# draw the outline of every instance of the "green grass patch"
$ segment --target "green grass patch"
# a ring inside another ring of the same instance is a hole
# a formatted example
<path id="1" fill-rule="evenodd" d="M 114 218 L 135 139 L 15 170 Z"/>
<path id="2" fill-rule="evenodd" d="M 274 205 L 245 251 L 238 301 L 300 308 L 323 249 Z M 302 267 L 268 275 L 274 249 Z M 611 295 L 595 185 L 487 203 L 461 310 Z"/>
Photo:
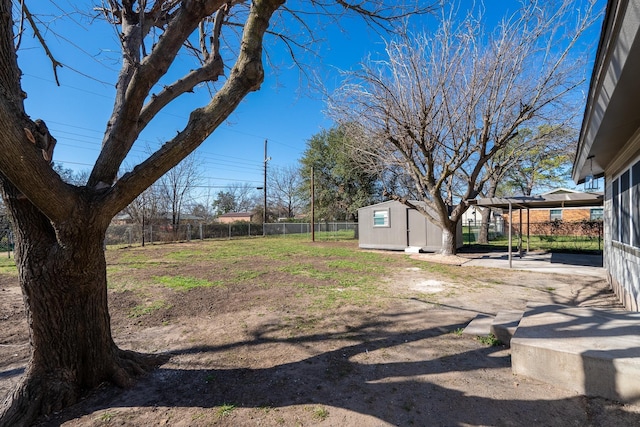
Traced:
<path id="1" fill-rule="evenodd" d="M 315 407 L 313 410 L 313 416 L 316 420 L 321 421 L 323 421 L 327 419 L 329 415 L 329 411 L 326 408 L 322 407 Z"/>
<path id="2" fill-rule="evenodd" d="M 349 270 L 353 270 L 355 272 L 380 272 L 384 270 L 384 266 L 381 264 L 374 264 L 366 262 L 362 262 L 365 260 L 340 259 L 338 260 L 327 261 L 327 266 L 333 269 Z"/>
<path id="3" fill-rule="evenodd" d="M 18 271 L 15 262 L 16 261 L 12 258 L 4 257 L 0 257 L 0 274 L 5 274 L 13 276 L 17 276 L 18 275 Z"/>
<path id="4" fill-rule="evenodd" d="M 236 405 L 230 404 L 224 404 L 217 408 L 216 412 L 219 418 L 220 417 L 224 417 L 230 415 L 232 411 L 236 408 Z"/>
<path id="5" fill-rule="evenodd" d="M 502 345 L 502 342 L 496 338 L 493 334 L 489 334 L 488 336 L 477 336 L 477 340 L 483 344 L 490 346 L 498 346 Z"/>
<path id="6" fill-rule="evenodd" d="M 188 260 L 201 259 L 208 255 L 208 251 L 203 248 L 199 250 L 186 249 L 173 252 L 166 254 L 165 257 L 173 260 L 180 261 Z"/>
<path id="7" fill-rule="evenodd" d="M 223 281 L 218 281 L 212 282 L 207 280 L 181 276 L 156 276 L 152 279 L 158 283 L 175 290 L 187 290 L 204 287 L 215 287 L 224 286 Z"/>
<path id="8" fill-rule="evenodd" d="M 350 304 L 362 305 L 373 302 L 377 304 L 381 298 L 390 297 L 378 285 L 393 268 L 413 265 L 408 257 L 382 252 L 360 251 L 354 242 L 311 242 L 308 236 L 290 236 L 290 238 L 273 237 L 225 240 L 209 240 L 187 246 L 173 245 L 154 245 L 119 251 L 107 251 L 108 260 L 109 288 L 118 291 L 131 290 L 138 292 L 146 286 L 157 284 L 176 290 L 187 290 L 195 288 L 241 284 L 258 286 L 264 288 L 284 286 L 294 288 L 292 297 L 304 299 L 310 309 L 329 309 Z M 190 272 L 205 271 L 214 271 L 221 280 L 205 279 L 192 277 Z"/>
<path id="9" fill-rule="evenodd" d="M 105 411 L 97 417 L 97 420 L 103 423 L 109 423 L 114 420 L 115 415 L 114 413 L 107 411 Z"/>
<path id="10" fill-rule="evenodd" d="M 163 300 L 157 300 L 151 302 L 138 305 L 132 308 L 129 313 L 129 318 L 135 318 L 143 316 L 148 315 L 158 310 L 165 308 L 169 308 L 172 306 Z"/>
<path id="11" fill-rule="evenodd" d="M 129 251 L 125 252 L 121 255 L 119 259 L 119 263 L 124 264 L 144 264 L 149 259 L 147 254 L 143 253 L 144 249 L 139 249 L 135 251 Z"/>
<path id="12" fill-rule="evenodd" d="M 239 283 L 241 282 L 252 281 L 265 274 L 267 273 L 263 271 L 254 271 L 246 270 L 244 271 L 240 271 L 235 273 L 234 281 Z"/>

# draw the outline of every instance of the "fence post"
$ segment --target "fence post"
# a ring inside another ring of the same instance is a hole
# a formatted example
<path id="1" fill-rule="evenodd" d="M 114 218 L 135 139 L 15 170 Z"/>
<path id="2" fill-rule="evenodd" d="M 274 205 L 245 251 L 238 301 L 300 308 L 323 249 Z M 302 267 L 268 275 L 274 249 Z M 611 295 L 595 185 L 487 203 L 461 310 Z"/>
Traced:
<path id="1" fill-rule="evenodd" d="M 231 223 L 229 223 L 228 226 L 228 239 L 231 240 Z"/>
<path id="2" fill-rule="evenodd" d="M 153 236 L 152 225 L 150 225 L 149 228 L 149 243 L 152 244 L 153 244 Z"/>
<path id="3" fill-rule="evenodd" d="M 191 240 L 191 224 L 187 224 L 187 242 L 190 242 Z"/>
<path id="4" fill-rule="evenodd" d="M 203 240 L 203 224 L 201 223 L 199 223 L 199 234 L 200 240 Z"/>

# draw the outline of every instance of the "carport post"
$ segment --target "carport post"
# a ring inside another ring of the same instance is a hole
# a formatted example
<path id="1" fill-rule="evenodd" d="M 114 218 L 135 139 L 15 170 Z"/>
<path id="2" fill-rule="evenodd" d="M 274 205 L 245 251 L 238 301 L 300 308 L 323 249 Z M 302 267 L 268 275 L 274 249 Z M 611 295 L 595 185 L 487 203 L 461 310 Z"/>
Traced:
<path id="1" fill-rule="evenodd" d="M 530 210 L 528 206 L 527 209 L 527 254 L 530 250 Z"/>
<path id="2" fill-rule="evenodd" d="M 508 252 L 509 268 L 512 268 L 512 205 L 510 200 L 509 202 L 509 224 L 508 241 L 509 239 L 508 246 Z"/>
<path id="3" fill-rule="evenodd" d="M 522 207 L 519 207 L 519 231 L 518 235 L 519 239 L 518 244 L 519 258 L 522 258 L 523 253 L 523 249 L 522 228 L 523 224 L 522 211 Z"/>

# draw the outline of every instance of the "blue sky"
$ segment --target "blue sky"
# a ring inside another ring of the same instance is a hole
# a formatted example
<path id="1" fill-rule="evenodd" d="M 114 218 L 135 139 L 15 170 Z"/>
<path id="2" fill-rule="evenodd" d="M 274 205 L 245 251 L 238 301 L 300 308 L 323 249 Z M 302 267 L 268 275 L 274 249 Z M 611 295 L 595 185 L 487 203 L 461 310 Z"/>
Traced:
<path id="1" fill-rule="evenodd" d="M 26 109 L 31 118 L 43 118 L 58 141 L 53 160 L 77 171 L 90 169 L 98 154 L 102 135 L 112 108 L 118 53 L 113 29 L 101 22 L 91 22 L 77 14 L 60 19 L 60 9 L 71 10 L 73 5 L 82 10 L 88 10 L 93 2 L 65 0 L 39 0 L 28 3 L 40 20 L 49 24 L 51 30 L 44 33 L 49 47 L 56 59 L 66 65 L 57 70 L 61 86 L 56 86 L 51 65 L 37 41 L 26 34 L 19 55 L 19 64 L 23 72 L 23 89 L 27 92 Z M 260 187 L 263 179 L 263 143 L 267 139 L 271 168 L 297 164 L 309 137 L 332 125 L 323 112 L 325 106 L 320 94 L 307 87 L 307 82 L 300 80 L 299 70 L 292 66 L 280 45 L 271 51 L 273 61 L 282 64 L 277 70 L 267 69 L 267 76 L 260 91 L 251 93 L 227 121 L 196 151 L 206 179 L 202 182 L 214 194 L 232 182 L 247 182 Z M 369 53 L 382 50 L 382 38 L 358 20 L 341 20 L 342 28 L 329 29 L 321 35 L 327 40 L 317 46 L 318 56 L 306 56 L 302 59 L 321 76 L 329 90 L 340 82 L 338 70 L 354 67 Z M 144 156 L 145 145 L 153 145 L 173 134 L 182 127 L 191 109 L 207 102 L 208 92 L 188 96 L 162 114 L 143 135 L 131 153 L 129 163 Z M 516 1 L 488 0 L 484 2 L 492 18 L 500 16 L 507 7 L 514 7 Z M 175 68 L 188 69 L 190 62 L 182 58 Z M 412 22 L 418 28 L 425 26 L 430 19 Z M 599 28 L 593 30 L 593 38 L 597 37 Z"/>
<path id="2" fill-rule="evenodd" d="M 44 119 L 57 140 L 54 161 L 77 171 L 90 169 L 98 154 L 103 133 L 112 109 L 115 79 L 118 69 L 114 31 L 100 21 L 90 24 L 82 17 L 56 18 L 60 13 L 56 5 L 68 11 L 74 2 L 62 0 L 39 0 L 30 10 L 50 26 L 51 31 L 43 33 L 55 58 L 66 66 L 57 69 L 61 86 L 56 86 L 51 64 L 38 42 L 29 35 L 23 38 L 18 62 L 23 72 L 22 85 L 28 96 L 25 102 L 27 112 L 31 117 Z M 304 80 L 301 87 L 299 70 L 290 66 L 281 46 L 276 45 L 273 59 L 285 65 L 270 69 L 260 91 L 250 94 L 231 116 L 197 151 L 206 178 L 203 184 L 212 187 L 214 192 L 233 182 L 249 182 L 258 186 L 263 184 L 264 140 L 268 140 L 269 167 L 279 167 L 297 163 L 305 148 L 306 139 L 332 125 L 323 113 L 324 105 L 321 95 L 308 88 Z M 316 64 L 318 57 L 304 58 L 310 66 L 337 82 L 337 67 L 346 68 L 362 59 L 380 38 L 363 25 L 351 21 L 346 23 L 351 29 L 349 35 L 336 31 L 330 34 L 331 42 L 320 46 L 324 54 L 322 64 Z M 131 164 L 145 155 L 145 146 L 156 144 L 182 127 L 191 108 L 203 105 L 208 101 L 208 92 L 202 90 L 171 106 L 143 133 L 140 143 L 136 143 L 127 163 Z M 185 69 L 193 63 L 184 58 L 184 64 L 177 64 Z M 76 2 L 79 8 L 86 8 L 89 2 Z"/>

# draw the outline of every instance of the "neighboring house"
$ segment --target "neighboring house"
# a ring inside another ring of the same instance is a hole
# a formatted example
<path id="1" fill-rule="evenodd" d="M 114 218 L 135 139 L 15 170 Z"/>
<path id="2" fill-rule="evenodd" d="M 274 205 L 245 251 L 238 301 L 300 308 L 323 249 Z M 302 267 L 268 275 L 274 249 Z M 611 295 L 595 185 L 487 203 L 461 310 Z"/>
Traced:
<path id="1" fill-rule="evenodd" d="M 226 223 L 243 222 L 251 222 L 252 220 L 253 213 L 249 212 L 230 212 L 219 216 L 216 220 L 218 222 L 228 224 Z"/>
<path id="2" fill-rule="evenodd" d="M 638 311 L 640 306 L 640 77 L 640 2 L 625 0 L 609 0 L 606 11 L 593 72 L 575 160 L 573 167 L 573 179 L 578 183 L 588 183 L 604 175 L 605 181 L 604 226 L 604 264 L 611 286 L 628 309 Z"/>
<path id="3" fill-rule="evenodd" d="M 586 222 L 603 220 L 603 208 L 600 202 L 591 206 L 562 206 L 562 204 L 553 207 L 535 208 L 514 211 L 512 217 L 513 226 L 518 231 L 521 223 L 520 216 L 522 213 L 522 230 L 530 230 L 530 234 L 541 235 L 553 234 L 557 231 L 559 234 L 580 235 L 592 235 L 595 228 L 583 226 Z M 600 195 L 603 193 L 587 193 L 569 189 L 560 188 L 539 195 L 544 198 L 566 195 L 571 198 L 591 195 Z M 507 212 L 503 212 L 503 216 L 505 223 L 509 224 L 509 216 Z M 563 226 L 561 231 L 556 224 L 562 220 Z"/>
<path id="4" fill-rule="evenodd" d="M 369 249 L 406 250 L 434 252 L 442 249 L 442 231 L 440 227 L 430 222 L 426 217 L 416 210 L 396 201 L 387 201 L 358 209 L 358 229 L 359 247 Z M 457 247 L 461 247 L 463 243 L 461 222 L 458 222 Z M 425 206 L 424 202 L 412 201 L 413 204 Z"/>

